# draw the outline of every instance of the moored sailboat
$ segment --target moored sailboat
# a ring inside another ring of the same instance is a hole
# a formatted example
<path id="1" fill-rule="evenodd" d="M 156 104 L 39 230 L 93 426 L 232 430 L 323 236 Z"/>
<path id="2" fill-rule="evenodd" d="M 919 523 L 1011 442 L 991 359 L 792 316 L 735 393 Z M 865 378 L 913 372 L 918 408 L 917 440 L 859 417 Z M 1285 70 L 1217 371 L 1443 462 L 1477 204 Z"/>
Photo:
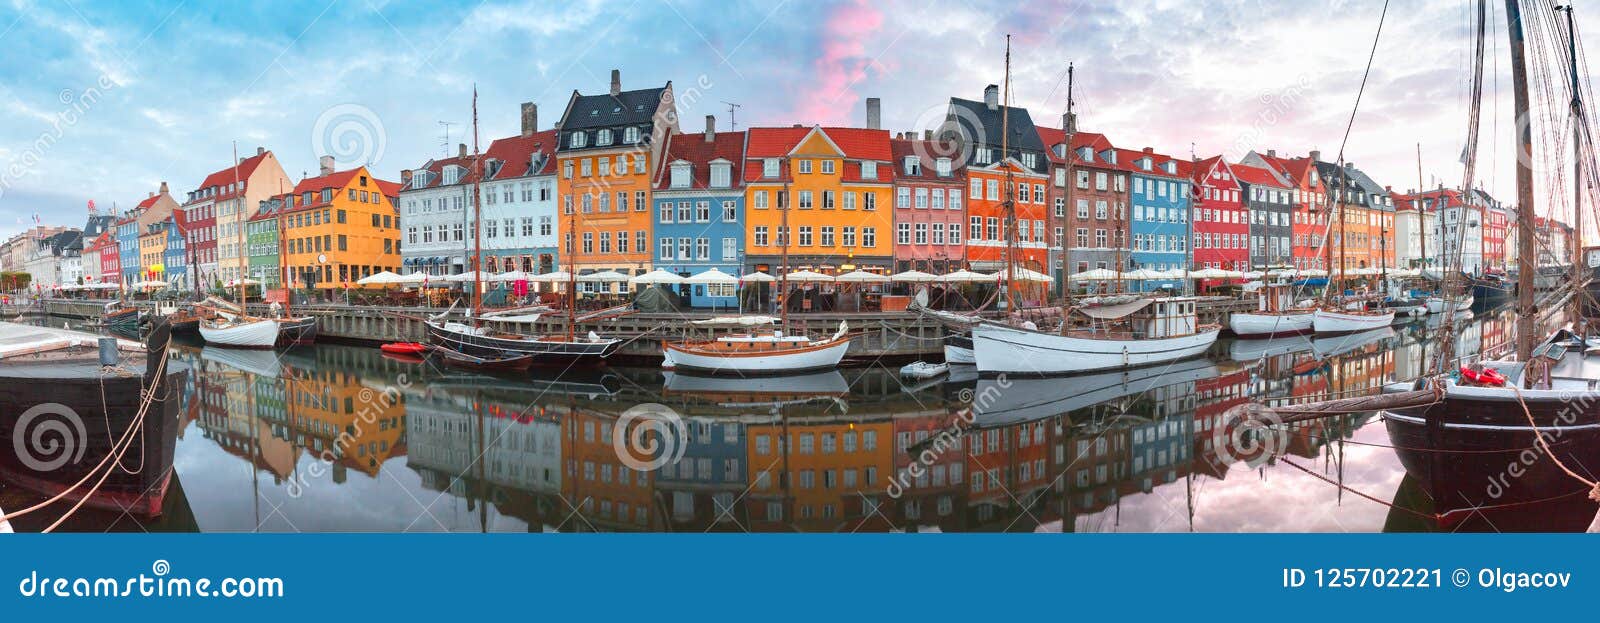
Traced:
<path id="1" fill-rule="evenodd" d="M 1220 334 L 1220 325 L 1199 325 L 1194 297 L 1164 297 L 1147 299 L 1098 308 L 1073 308 L 1077 312 L 1106 322 L 1106 326 L 1050 332 L 986 322 L 973 328 L 975 358 L 980 372 L 1034 375 L 1054 375 L 1143 366 L 1180 360 L 1201 355 L 1208 350 Z"/>

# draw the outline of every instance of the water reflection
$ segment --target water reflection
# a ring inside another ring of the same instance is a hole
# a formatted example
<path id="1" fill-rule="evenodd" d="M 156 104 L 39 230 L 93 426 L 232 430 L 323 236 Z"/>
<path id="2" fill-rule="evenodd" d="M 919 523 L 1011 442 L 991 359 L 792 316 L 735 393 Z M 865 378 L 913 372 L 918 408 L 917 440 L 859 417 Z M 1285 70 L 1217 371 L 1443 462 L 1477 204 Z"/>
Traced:
<path id="1" fill-rule="evenodd" d="M 636 368 L 501 376 L 439 368 L 414 360 L 384 357 L 374 348 L 322 345 L 272 353 L 184 346 L 175 354 L 194 364 L 177 456 L 179 476 L 162 517 L 140 525 L 200 530 L 584 531 L 1263 531 L 1585 529 L 1596 509 L 1567 482 L 1540 473 L 1499 498 L 1482 495 L 1489 477 L 1529 441 L 1485 438 L 1449 441 L 1501 452 L 1472 454 L 1421 453 L 1413 431 L 1396 430 L 1374 415 L 1334 417 L 1291 425 L 1276 456 L 1225 447 L 1224 413 L 1253 399 L 1277 406 L 1369 393 L 1388 380 L 1415 377 L 1439 351 L 1431 339 L 1438 326 L 1419 322 L 1352 336 L 1219 343 L 1213 357 L 1165 367 L 1058 379 L 990 379 L 958 369 L 947 382 L 906 385 L 887 369 L 849 370 L 780 379 L 718 380 Z M 662 403 L 683 416 L 682 458 L 654 470 L 635 470 L 619 456 L 612 439 L 622 413 L 638 403 Z M 1452 347 L 1458 357 L 1506 347 L 1510 320 L 1494 311 L 1470 320 Z M 1518 503 L 1480 513 L 1485 503 Z M 1600 440 L 1567 440 L 1600 448 Z"/>

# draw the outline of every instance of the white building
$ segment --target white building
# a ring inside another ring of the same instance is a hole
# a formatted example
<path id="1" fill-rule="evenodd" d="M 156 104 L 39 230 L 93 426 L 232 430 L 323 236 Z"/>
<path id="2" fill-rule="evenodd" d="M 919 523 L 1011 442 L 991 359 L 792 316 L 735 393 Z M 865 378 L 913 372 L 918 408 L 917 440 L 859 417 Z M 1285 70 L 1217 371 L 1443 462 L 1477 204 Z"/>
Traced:
<path id="1" fill-rule="evenodd" d="M 1399 267 L 1416 268 L 1424 267 L 1424 256 L 1431 258 L 1439 257 L 1439 245 L 1436 214 L 1418 209 L 1413 200 L 1403 199 L 1396 212 L 1395 225 L 1396 262 Z"/>
<path id="2" fill-rule="evenodd" d="M 431 275 L 451 275 L 465 272 L 467 264 L 467 249 L 470 243 L 466 228 L 472 189 L 467 176 L 471 160 L 465 144 L 460 144 L 457 157 L 430 160 L 415 170 L 403 171 L 399 205 L 403 228 L 402 249 L 402 272 L 421 271 Z"/>

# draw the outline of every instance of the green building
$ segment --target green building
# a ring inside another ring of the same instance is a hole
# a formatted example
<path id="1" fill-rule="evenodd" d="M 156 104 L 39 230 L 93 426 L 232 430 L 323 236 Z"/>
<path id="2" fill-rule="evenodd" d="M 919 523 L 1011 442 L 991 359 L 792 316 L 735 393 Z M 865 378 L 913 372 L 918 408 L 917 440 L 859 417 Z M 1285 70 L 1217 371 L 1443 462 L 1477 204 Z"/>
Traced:
<path id="1" fill-rule="evenodd" d="M 282 275 L 280 257 L 279 224 L 278 214 L 282 206 L 281 198 L 262 201 L 260 210 L 246 222 L 246 232 L 249 273 L 250 278 L 260 280 L 264 289 L 282 288 Z"/>

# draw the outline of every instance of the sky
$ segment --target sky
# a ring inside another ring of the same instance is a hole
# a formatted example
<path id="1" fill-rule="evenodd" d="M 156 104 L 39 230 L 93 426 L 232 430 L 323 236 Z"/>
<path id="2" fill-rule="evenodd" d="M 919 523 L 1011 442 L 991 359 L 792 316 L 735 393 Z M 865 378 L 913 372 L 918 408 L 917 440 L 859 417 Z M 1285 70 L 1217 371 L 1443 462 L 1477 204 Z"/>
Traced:
<path id="1" fill-rule="evenodd" d="M 1252 149 L 1298 156 L 1316 148 L 1330 161 L 1340 148 L 1384 5 L 1381 0 L 1290 2 L 1189 0 L 1014 2 L 919 0 L 778 1 L 744 4 L 674 0 L 424 3 L 348 0 L 254 3 L 0 0 L 0 237 L 34 223 L 81 226 L 90 200 L 102 209 L 131 207 L 166 180 L 179 200 L 209 173 L 261 145 L 275 152 L 292 179 L 316 171 L 318 156 L 334 155 L 342 167 L 362 163 L 390 179 L 469 140 L 473 85 L 477 85 L 481 142 L 518 132 L 520 101 L 537 102 L 541 130 L 555 124 L 572 91 L 604 92 L 612 69 L 620 69 L 624 89 L 675 84 L 684 131 L 701 131 L 707 113 L 726 131 L 732 102 L 738 128 L 796 124 L 863 125 L 865 97 L 882 97 L 885 129 L 922 132 L 941 123 L 950 96 L 981 100 L 985 85 L 1003 82 L 1006 34 L 1012 35 L 1011 102 L 1029 109 L 1035 123 L 1059 128 L 1067 100 L 1066 67 L 1074 63 L 1074 105 L 1083 130 L 1105 133 L 1119 147 L 1235 160 Z M 1424 186 L 1461 183 L 1472 48 L 1468 0 L 1417 0 L 1391 5 L 1345 150 L 1346 158 L 1398 192 L 1419 187 L 1418 145 Z M 1502 2 L 1489 2 L 1496 16 L 1489 43 L 1478 178 L 1499 198 L 1510 199 L 1514 187 L 1511 85 Z M 1578 8 L 1579 33 L 1600 28 L 1600 11 Z"/>

